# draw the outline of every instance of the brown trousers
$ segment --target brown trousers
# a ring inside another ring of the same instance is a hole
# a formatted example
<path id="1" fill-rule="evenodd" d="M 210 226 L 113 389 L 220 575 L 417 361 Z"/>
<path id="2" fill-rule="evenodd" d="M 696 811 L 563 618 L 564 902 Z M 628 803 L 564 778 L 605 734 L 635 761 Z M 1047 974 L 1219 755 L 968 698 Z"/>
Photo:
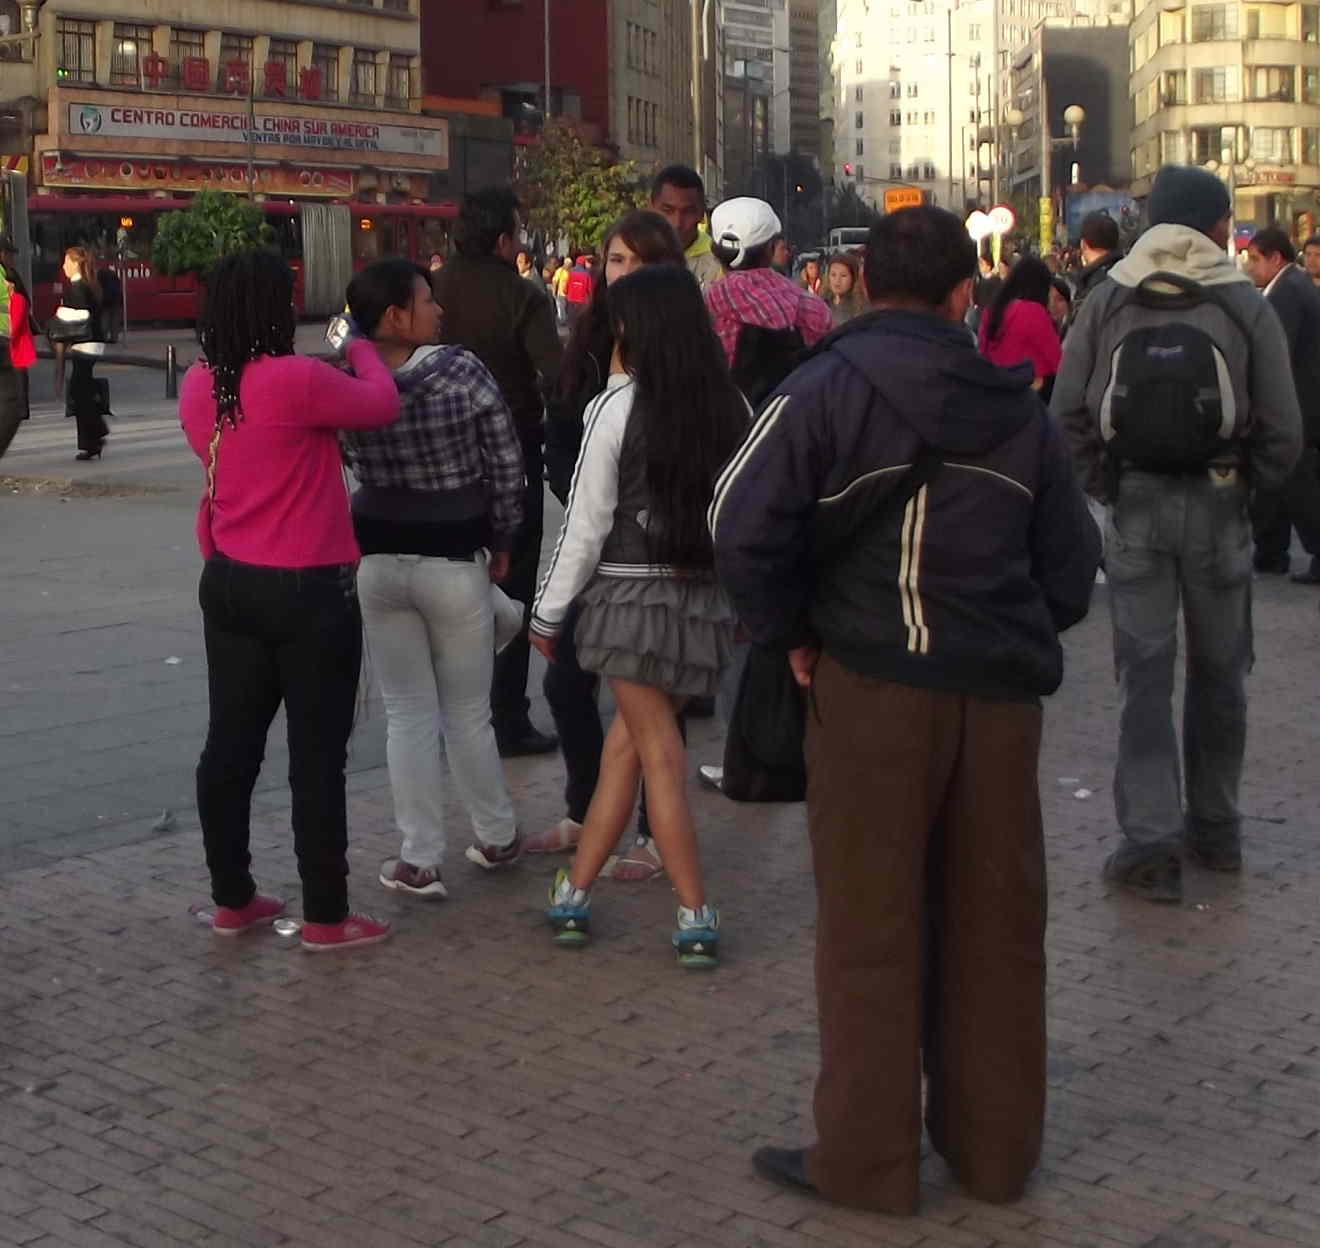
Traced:
<path id="1" fill-rule="evenodd" d="M 1046 891 L 1037 770 L 1042 714 L 1037 704 L 992 701 L 906 686 L 857 675 L 824 655 L 817 669 L 807 732 L 808 811 L 818 902 L 816 969 L 822 1061 L 814 1102 L 817 1142 L 807 1155 L 808 1172 L 823 1196 L 841 1203 L 892 1213 L 913 1213 L 918 1205 L 922 1066 L 927 1074 L 926 1124 L 932 1144 L 972 1195 L 996 1203 L 1018 1198 L 1039 1157 L 1044 1116 L 1046 1047 L 1044 1014 Z"/>

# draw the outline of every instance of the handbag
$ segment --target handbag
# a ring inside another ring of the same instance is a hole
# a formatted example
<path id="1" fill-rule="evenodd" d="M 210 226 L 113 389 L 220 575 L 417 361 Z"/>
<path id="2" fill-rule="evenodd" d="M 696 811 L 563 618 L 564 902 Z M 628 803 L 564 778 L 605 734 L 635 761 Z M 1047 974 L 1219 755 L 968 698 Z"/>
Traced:
<path id="1" fill-rule="evenodd" d="M 792 672 L 786 649 L 755 645 L 751 647 L 739 685 L 726 737 L 721 792 L 731 800 L 746 802 L 798 802 L 806 799 L 807 776 L 804 752 L 808 691 L 799 686 Z M 878 524 L 900 510 L 933 478 L 940 464 L 939 453 L 923 443 L 906 475 L 877 504 L 874 518 Z"/>
<path id="2" fill-rule="evenodd" d="M 60 305 L 45 328 L 46 337 L 53 343 L 76 343 L 89 341 L 91 337 L 91 324 L 92 318 L 90 309 L 74 308 Z"/>

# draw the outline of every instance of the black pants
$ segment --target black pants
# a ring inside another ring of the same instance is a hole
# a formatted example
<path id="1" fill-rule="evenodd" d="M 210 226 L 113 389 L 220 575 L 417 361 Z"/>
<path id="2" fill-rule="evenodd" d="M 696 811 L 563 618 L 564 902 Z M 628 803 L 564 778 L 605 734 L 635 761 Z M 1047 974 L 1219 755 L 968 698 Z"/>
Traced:
<path id="1" fill-rule="evenodd" d="M 297 569 L 257 567 L 214 555 L 204 567 L 200 587 L 208 665 L 210 715 L 206 742 L 197 770 L 197 801 L 215 903 L 241 909 L 255 894 L 249 847 L 251 797 L 262 763 L 268 729 L 282 701 L 286 709 L 294 843 L 303 890 L 305 920 L 333 924 L 347 915 L 347 829 L 345 779 L 347 743 L 352 728 L 361 655 L 362 631 L 353 564 Z"/>
<path id="2" fill-rule="evenodd" d="M 1312 446 L 1305 449 L 1294 471 L 1278 491 L 1258 492 L 1252 507 L 1252 523 L 1257 559 L 1263 561 L 1282 560 L 1288 556 L 1294 526 L 1307 553 L 1314 559 L 1320 559 L 1320 449 Z"/>
<path id="3" fill-rule="evenodd" d="M 8 345 L 0 342 L 0 456 L 4 455 L 17 430 L 18 424 L 26 417 L 24 371 L 13 367 L 9 362 Z"/>
<path id="4" fill-rule="evenodd" d="M 108 432 L 94 374 L 95 358 L 70 351 L 71 375 L 68 387 L 68 402 L 77 425 L 77 444 L 80 451 L 98 452 Z"/>
<path id="5" fill-rule="evenodd" d="M 509 597 L 524 604 L 523 626 L 519 635 L 495 660 L 491 694 L 492 720 L 498 737 L 516 737 L 527 729 L 530 704 L 527 692 L 530 650 L 527 632 L 536 585 L 544 523 L 543 455 L 539 429 L 535 437 L 523 436 L 522 445 L 527 477 L 523 503 L 524 520 L 511 553 L 509 576 L 500 586 Z"/>

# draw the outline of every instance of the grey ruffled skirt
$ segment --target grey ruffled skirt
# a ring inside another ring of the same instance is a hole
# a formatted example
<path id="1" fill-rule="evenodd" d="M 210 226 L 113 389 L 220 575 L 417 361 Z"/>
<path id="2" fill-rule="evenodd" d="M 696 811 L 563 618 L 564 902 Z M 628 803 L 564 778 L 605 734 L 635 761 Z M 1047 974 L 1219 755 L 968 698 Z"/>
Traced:
<path id="1" fill-rule="evenodd" d="M 732 608 L 723 590 L 709 576 L 631 578 L 596 575 L 579 596 L 579 615 L 574 632 L 579 665 L 585 670 L 652 686 L 677 696 L 710 697 L 717 691 L 721 671 L 730 661 L 734 624 Z"/>

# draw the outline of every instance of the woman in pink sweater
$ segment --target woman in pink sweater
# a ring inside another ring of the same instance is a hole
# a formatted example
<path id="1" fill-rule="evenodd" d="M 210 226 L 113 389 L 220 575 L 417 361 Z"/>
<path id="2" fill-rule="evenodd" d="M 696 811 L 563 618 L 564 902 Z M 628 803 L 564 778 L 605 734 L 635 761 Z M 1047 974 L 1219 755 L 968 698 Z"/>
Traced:
<path id="1" fill-rule="evenodd" d="M 400 402 L 393 379 L 369 341 L 350 341 L 346 355 L 355 377 L 313 358 L 294 356 L 293 275 L 275 254 L 253 250 L 222 259 L 209 279 L 201 336 L 203 356 L 186 374 L 180 394 L 180 418 L 189 443 L 206 468 L 207 486 L 198 511 L 197 537 L 205 562 L 200 585 L 210 692 L 209 730 L 197 771 L 198 808 L 215 905 L 213 930 L 229 936 L 276 919 L 285 901 L 259 894 L 249 868 L 250 799 L 262 762 L 268 729 L 282 702 L 287 714 L 294 841 L 303 891 L 302 945 L 314 951 L 374 943 L 387 937 L 390 925 L 348 911 L 345 755 L 354 713 L 361 655 L 361 620 L 354 584 L 358 557 L 340 461 L 338 430 L 384 427 L 397 417 Z"/>
<path id="2" fill-rule="evenodd" d="M 1004 367 L 1030 362 L 1034 373 L 1033 386 L 1039 391 L 1057 373 L 1061 360 L 1061 346 L 1057 329 L 1047 308 L 1053 275 L 1041 260 L 1026 256 L 1018 262 L 1010 273 L 981 322 L 979 337 L 980 350 L 991 362 Z"/>

